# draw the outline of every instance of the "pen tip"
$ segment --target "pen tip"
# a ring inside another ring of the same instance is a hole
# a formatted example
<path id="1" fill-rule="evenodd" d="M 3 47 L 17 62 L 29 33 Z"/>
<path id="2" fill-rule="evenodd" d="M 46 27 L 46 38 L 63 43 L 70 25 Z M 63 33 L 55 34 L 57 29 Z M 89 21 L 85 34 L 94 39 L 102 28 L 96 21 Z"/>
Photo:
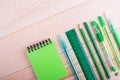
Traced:
<path id="1" fill-rule="evenodd" d="M 60 39 L 62 37 L 59 35 L 57 35 L 58 39 Z"/>
<path id="2" fill-rule="evenodd" d="M 110 19 L 109 15 L 106 13 L 104 13 L 104 15 L 108 21 Z"/>

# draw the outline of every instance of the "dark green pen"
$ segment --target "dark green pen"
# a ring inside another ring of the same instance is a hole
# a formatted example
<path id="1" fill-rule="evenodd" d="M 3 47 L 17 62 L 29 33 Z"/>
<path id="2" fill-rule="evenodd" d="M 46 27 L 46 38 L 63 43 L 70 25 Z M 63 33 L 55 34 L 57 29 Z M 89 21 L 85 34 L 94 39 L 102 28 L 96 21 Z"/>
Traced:
<path id="1" fill-rule="evenodd" d="M 89 35 L 95 49 L 99 58 L 103 68 L 106 74 L 107 78 L 110 78 L 111 77 L 107 67 L 102 57 L 101 53 L 95 40 L 91 31 L 87 22 L 84 22 L 84 25 L 88 33 L 88 35 Z"/>

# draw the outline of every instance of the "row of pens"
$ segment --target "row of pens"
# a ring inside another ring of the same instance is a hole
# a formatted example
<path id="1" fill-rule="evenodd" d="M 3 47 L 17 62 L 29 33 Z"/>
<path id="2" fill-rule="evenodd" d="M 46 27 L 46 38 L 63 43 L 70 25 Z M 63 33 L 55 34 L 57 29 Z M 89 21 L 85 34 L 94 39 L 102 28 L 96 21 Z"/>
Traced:
<path id="1" fill-rule="evenodd" d="M 101 43 L 100 44 L 105 54 L 107 61 L 108 59 L 108 64 L 112 71 L 115 72 L 116 75 L 120 74 L 119 73 L 112 58 L 111 57 L 110 52 L 106 46 L 105 39 L 106 38 L 111 50 L 118 67 L 120 67 L 120 55 L 119 51 L 114 44 L 113 40 L 110 38 L 113 36 L 110 36 L 108 28 L 109 29 L 110 29 L 114 38 L 119 49 L 120 49 L 120 40 L 116 31 L 109 17 L 105 15 L 104 16 L 98 16 L 98 18 L 100 25 L 95 21 L 91 21 L 91 26 L 94 28 L 90 29 L 90 28 L 87 22 L 85 22 L 83 23 L 87 32 L 92 43 L 99 59 L 100 61 L 105 74 L 105 75 L 103 73 L 99 65 L 98 60 L 95 55 L 95 52 L 93 50 L 92 45 L 90 45 L 90 43 L 88 39 L 88 37 L 83 28 L 80 27 L 80 25 L 78 25 L 79 29 L 80 32 L 88 49 L 93 61 L 99 75 L 100 79 L 101 80 L 105 80 L 105 76 L 107 79 L 110 79 L 111 77 L 110 73 L 103 58 L 101 54 L 101 52 L 95 39 L 94 35 L 91 30 L 93 30 L 97 38 L 97 41 Z M 66 35 L 71 46 L 81 67 L 83 73 L 86 79 L 87 80 L 98 80 L 98 79 L 94 71 L 88 58 L 81 42 L 79 38 L 75 29 L 72 29 L 68 31 L 67 30 Z M 74 73 L 76 78 L 76 80 L 80 80 L 80 77 L 73 62 L 69 51 L 67 46 L 65 42 L 59 34 L 58 37 L 58 38 L 62 48 L 63 49 L 65 54 L 66 54 L 67 58 Z M 104 33 L 105 35 L 105 36 L 103 35 Z M 109 27 L 106 26 L 108 25 Z M 105 17 L 105 19 L 103 18 Z"/>

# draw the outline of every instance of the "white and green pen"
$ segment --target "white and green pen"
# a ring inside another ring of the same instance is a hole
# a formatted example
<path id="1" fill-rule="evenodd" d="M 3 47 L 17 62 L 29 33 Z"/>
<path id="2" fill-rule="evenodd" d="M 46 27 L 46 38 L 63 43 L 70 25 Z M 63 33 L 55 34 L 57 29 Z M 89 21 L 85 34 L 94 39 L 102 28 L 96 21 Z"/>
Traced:
<path id="1" fill-rule="evenodd" d="M 110 66 L 112 70 L 112 71 L 116 72 L 116 68 L 111 57 L 107 48 L 104 41 L 104 37 L 100 28 L 96 21 L 92 21 L 91 23 L 94 28 L 95 29 L 97 38 L 99 42 L 100 42 L 105 53 Z"/>
<path id="2" fill-rule="evenodd" d="M 64 54 L 65 53 L 68 60 L 73 71 L 75 75 L 76 79 L 76 80 L 80 80 L 80 77 L 74 64 L 70 55 L 70 53 L 66 44 L 63 40 L 61 36 L 59 35 L 58 34 L 58 38 L 62 48 L 64 50 Z"/>

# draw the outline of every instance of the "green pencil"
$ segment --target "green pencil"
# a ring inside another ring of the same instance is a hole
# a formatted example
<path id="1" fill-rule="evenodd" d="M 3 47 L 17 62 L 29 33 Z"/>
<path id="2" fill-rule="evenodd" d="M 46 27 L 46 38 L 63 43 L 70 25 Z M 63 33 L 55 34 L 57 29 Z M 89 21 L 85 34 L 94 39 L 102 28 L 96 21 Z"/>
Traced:
<path id="1" fill-rule="evenodd" d="M 79 24 L 78 26 L 80 31 L 85 42 L 85 44 L 86 44 L 91 56 L 94 63 L 97 69 L 99 75 L 101 79 L 101 80 L 105 80 L 104 76 L 101 70 L 97 60 L 94 54 L 95 54 L 92 49 L 87 37 L 83 29 L 79 27 L 81 26 Z"/>
<path id="2" fill-rule="evenodd" d="M 109 78 L 111 77 L 107 67 L 102 57 L 101 53 L 95 40 L 91 31 L 87 22 L 84 22 L 84 25 L 89 35 L 95 49 L 99 58 L 103 68 L 106 74 L 106 77 Z"/>

